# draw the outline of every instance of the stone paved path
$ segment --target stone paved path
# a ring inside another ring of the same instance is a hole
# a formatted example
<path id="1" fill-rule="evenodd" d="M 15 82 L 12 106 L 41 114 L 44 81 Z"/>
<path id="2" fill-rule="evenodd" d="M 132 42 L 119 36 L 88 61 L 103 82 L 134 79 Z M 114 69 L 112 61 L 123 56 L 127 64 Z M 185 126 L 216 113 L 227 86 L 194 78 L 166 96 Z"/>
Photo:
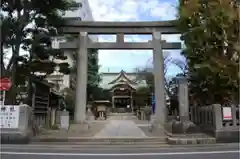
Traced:
<path id="1" fill-rule="evenodd" d="M 97 133 L 101 131 L 108 123 L 108 121 L 104 121 L 106 120 L 102 121 L 93 121 L 89 123 L 90 127 L 90 129 L 89 130 L 85 130 L 83 131 L 81 127 L 82 127 L 82 125 L 76 124 L 71 124 L 69 129 L 68 131 L 59 129 L 57 130 L 50 130 L 52 129 L 42 130 L 40 137 L 60 138 L 64 138 L 68 137 L 72 138 L 77 137 L 75 138 L 84 137 L 92 137 Z"/>
<path id="2" fill-rule="evenodd" d="M 120 137 L 147 137 L 141 129 L 131 120 L 111 120 L 100 132 L 94 135 L 94 137 L 98 138 L 105 137 L 111 137 L 115 138 Z"/>

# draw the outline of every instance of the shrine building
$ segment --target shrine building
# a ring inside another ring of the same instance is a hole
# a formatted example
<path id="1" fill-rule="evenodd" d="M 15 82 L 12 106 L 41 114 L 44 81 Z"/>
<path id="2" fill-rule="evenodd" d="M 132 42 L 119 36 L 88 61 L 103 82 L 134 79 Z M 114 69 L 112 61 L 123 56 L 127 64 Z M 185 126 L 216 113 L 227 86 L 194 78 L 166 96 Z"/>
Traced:
<path id="1" fill-rule="evenodd" d="M 112 111 L 115 112 L 132 112 L 133 110 L 136 106 L 136 90 L 141 87 L 145 87 L 147 86 L 145 81 L 141 80 L 142 81 L 137 80 L 137 73 L 128 73 L 122 70 L 121 72 L 115 73 L 108 72 L 106 73 L 102 73 L 102 80 L 100 84 L 100 86 L 104 89 L 109 91 L 111 95 L 111 99 L 110 100 L 112 107 Z"/>

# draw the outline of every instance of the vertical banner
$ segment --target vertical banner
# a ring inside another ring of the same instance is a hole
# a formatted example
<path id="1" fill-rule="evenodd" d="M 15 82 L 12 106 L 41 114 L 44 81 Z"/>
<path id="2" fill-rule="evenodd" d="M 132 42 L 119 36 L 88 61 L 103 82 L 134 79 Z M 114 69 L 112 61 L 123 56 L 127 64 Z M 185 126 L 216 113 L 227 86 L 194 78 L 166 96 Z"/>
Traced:
<path id="1" fill-rule="evenodd" d="M 152 113 L 155 114 L 155 97 L 153 93 L 152 98 Z"/>

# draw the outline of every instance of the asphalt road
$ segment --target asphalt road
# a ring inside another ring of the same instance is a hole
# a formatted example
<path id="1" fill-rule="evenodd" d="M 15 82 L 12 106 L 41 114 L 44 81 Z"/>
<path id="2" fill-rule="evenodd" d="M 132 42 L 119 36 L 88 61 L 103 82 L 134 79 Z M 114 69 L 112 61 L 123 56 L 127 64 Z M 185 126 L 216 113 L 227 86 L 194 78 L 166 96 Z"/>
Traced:
<path id="1" fill-rule="evenodd" d="M 1 145 L 1 159 L 43 159 L 41 158 L 48 159 L 69 159 L 67 158 L 76 159 L 127 159 L 125 158 L 134 159 L 194 159 L 214 159 L 212 158 L 221 159 L 239 159 L 239 148 L 238 144 L 228 144 L 226 145 L 212 145 L 190 146 L 177 146 L 169 148 L 149 149 L 130 149 L 126 150 L 114 149 L 110 149 L 106 150 L 102 149 L 95 150 L 91 149 L 82 149 L 62 147 L 58 149 L 61 146 L 56 146 L 51 148 L 37 145 L 33 146 L 25 145 Z"/>

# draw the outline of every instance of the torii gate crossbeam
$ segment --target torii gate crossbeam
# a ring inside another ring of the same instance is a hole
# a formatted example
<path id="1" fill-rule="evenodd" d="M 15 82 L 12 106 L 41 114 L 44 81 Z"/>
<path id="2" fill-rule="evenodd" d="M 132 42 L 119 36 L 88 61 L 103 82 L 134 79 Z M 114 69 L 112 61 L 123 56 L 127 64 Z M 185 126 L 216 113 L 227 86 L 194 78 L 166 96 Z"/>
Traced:
<path id="1" fill-rule="evenodd" d="M 176 28 L 176 21 L 162 21 L 142 22 L 103 22 L 83 21 L 78 20 L 80 19 L 74 18 L 66 18 L 66 20 L 65 24 L 61 26 L 62 28 L 61 27 L 62 32 L 66 33 L 67 34 L 77 34 L 79 31 L 84 32 L 88 32 L 88 34 L 115 34 L 119 33 L 130 34 L 151 34 L 154 32 L 160 32 L 163 34 L 178 34 L 179 32 Z"/>

